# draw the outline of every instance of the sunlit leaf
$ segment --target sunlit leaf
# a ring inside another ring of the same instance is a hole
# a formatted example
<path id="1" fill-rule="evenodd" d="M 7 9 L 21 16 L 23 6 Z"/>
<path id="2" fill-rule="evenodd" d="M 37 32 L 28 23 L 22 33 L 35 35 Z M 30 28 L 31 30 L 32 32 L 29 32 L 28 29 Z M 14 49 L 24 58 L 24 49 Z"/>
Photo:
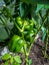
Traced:
<path id="1" fill-rule="evenodd" d="M 21 63 L 22 62 L 20 58 L 20 56 L 15 56 L 14 59 L 17 63 Z"/>
<path id="2" fill-rule="evenodd" d="M 4 64 L 4 65 L 8 65 L 9 64 L 7 60 Z"/>
<path id="3" fill-rule="evenodd" d="M 10 54 L 6 54 L 2 56 L 2 60 L 7 60 L 11 58 L 11 55 Z"/>
<path id="4" fill-rule="evenodd" d="M 13 56 L 12 58 L 11 56 L 10 63 L 13 64 L 14 60 Z"/>

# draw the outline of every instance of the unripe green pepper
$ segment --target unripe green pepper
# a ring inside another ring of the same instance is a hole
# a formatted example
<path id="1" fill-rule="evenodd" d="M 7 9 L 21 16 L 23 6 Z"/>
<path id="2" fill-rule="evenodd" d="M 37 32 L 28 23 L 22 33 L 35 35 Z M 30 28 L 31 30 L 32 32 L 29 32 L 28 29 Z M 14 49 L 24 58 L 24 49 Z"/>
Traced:
<path id="1" fill-rule="evenodd" d="M 21 49 L 25 43 L 23 39 L 20 37 L 16 35 L 14 35 L 11 40 L 9 46 L 9 47 L 12 52 L 20 52 Z"/>
<path id="2" fill-rule="evenodd" d="M 16 20 L 16 22 L 21 29 L 23 25 L 23 19 L 22 21 L 21 17 L 17 17 Z"/>

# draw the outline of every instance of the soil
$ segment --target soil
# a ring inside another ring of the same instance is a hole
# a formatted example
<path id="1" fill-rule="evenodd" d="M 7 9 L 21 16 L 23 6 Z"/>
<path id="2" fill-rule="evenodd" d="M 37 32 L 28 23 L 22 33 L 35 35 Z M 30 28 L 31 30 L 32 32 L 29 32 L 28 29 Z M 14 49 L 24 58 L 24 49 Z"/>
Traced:
<path id="1" fill-rule="evenodd" d="M 35 43 L 32 48 L 30 54 L 30 56 L 29 56 L 32 60 L 33 64 L 32 62 L 32 65 L 49 65 L 49 61 L 46 57 L 45 59 L 44 56 L 42 54 L 41 46 L 40 46 L 36 43 Z"/>
<path id="2" fill-rule="evenodd" d="M 49 61 L 46 57 L 45 59 L 42 53 L 42 49 L 45 44 L 43 43 L 42 42 L 39 38 L 34 44 L 32 47 L 31 51 L 30 52 L 29 59 L 32 59 L 32 65 L 49 65 Z M 25 65 L 25 62 L 23 58 L 23 62 L 22 65 Z M 49 56 L 49 52 L 48 50 L 48 54 Z"/>

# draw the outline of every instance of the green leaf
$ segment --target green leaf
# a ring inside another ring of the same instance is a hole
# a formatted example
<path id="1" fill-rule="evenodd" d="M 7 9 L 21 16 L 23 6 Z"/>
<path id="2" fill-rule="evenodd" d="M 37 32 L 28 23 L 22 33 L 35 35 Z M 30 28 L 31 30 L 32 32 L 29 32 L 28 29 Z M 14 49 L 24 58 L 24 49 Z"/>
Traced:
<path id="1" fill-rule="evenodd" d="M 41 8 L 49 9 L 49 5 L 39 4 L 37 4 L 37 6 L 36 13 L 40 11 L 41 10 L 43 9 Z"/>
<path id="2" fill-rule="evenodd" d="M 14 62 L 14 58 L 12 57 L 11 56 L 10 63 L 12 64 Z"/>
<path id="3" fill-rule="evenodd" d="M 10 3 L 7 7 L 9 11 L 11 14 L 12 15 L 14 15 L 15 11 L 14 13 L 15 9 L 15 5 L 14 5 L 16 1 L 17 0 L 13 0 L 13 2 L 10 2 Z"/>
<path id="4" fill-rule="evenodd" d="M 20 63 L 14 63 L 11 65 L 20 65 Z"/>
<path id="5" fill-rule="evenodd" d="M 7 61 L 3 64 L 5 65 L 9 65 L 8 61 Z"/>
<path id="6" fill-rule="evenodd" d="M 11 55 L 10 54 L 6 54 L 2 56 L 2 60 L 7 60 L 11 58 Z"/>
<path id="7" fill-rule="evenodd" d="M 45 5 L 39 4 L 37 4 L 37 6 L 36 13 L 40 11 L 43 7 Z"/>
<path id="8" fill-rule="evenodd" d="M 17 63 L 21 63 L 22 62 L 20 56 L 15 56 L 14 59 Z"/>
<path id="9" fill-rule="evenodd" d="M 33 64 L 32 63 L 32 59 L 29 60 L 29 65 Z"/>
<path id="10" fill-rule="evenodd" d="M 10 32 L 13 27 L 13 23 L 11 23 L 9 19 L 8 19 L 3 15 L 1 15 L 0 18 L 0 42 L 1 42 L 8 38 L 10 34 Z M 2 33 L 1 34 L 1 32 L 2 32 Z"/>
<path id="11" fill-rule="evenodd" d="M 46 34 L 46 30 L 43 26 L 42 28 L 42 41 L 44 41 Z"/>
<path id="12" fill-rule="evenodd" d="M 21 0 L 21 1 L 26 3 L 29 4 L 49 4 L 49 0 Z"/>
<path id="13" fill-rule="evenodd" d="M 20 16 L 23 17 L 24 15 L 25 10 L 24 12 L 23 2 L 20 2 L 20 7 L 19 5 L 20 12 Z"/>
<path id="14" fill-rule="evenodd" d="M 20 13 L 21 18 L 22 17 L 26 17 L 27 16 L 30 9 L 28 9 L 29 7 L 30 6 L 25 3 L 21 2 L 20 3 L 20 7 L 19 5 Z"/>
<path id="15" fill-rule="evenodd" d="M 3 27 L 0 27 L 0 42 L 3 41 L 8 38 L 8 35 L 6 31 Z"/>

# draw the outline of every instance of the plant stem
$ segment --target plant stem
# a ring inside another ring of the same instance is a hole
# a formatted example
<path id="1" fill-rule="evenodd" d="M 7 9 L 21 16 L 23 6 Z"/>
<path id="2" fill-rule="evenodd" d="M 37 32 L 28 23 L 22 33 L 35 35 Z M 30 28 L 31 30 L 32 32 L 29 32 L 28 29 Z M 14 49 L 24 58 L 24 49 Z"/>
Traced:
<path id="1" fill-rule="evenodd" d="M 26 58 L 26 65 L 29 65 L 29 60 L 27 55 Z"/>
<path id="2" fill-rule="evenodd" d="M 28 58 L 29 54 L 27 52 L 27 48 L 26 50 L 24 45 L 23 47 L 25 56 L 25 61 L 26 65 L 29 65 L 29 61 Z M 22 37 L 24 41 L 24 36 L 23 31 L 24 33 L 25 22 L 22 28 L 23 32 L 22 30 Z"/>
<path id="3" fill-rule="evenodd" d="M 47 17 L 46 17 L 44 21 L 40 27 L 39 28 L 37 32 L 36 33 L 31 45 L 30 46 L 28 52 L 28 56 L 26 56 L 26 65 L 29 65 L 29 62 L 28 57 L 30 53 L 30 51 L 32 47 L 35 40 L 36 36 L 41 29 L 41 27 L 45 24 Z"/>
<path id="4" fill-rule="evenodd" d="M 47 17 L 46 17 L 44 21 L 41 26 L 40 26 L 35 34 L 35 36 L 31 45 L 30 46 L 29 50 L 28 51 L 29 54 L 32 47 L 36 37 L 38 33 L 41 29 L 41 27 L 45 24 Z"/>
<path id="5" fill-rule="evenodd" d="M 13 21 L 15 26 L 17 27 L 20 32 L 21 32 L 21 29 L 20 28 L 15 21 Z"/>
<path id="6" fill-rule="evenodd" d="M 47 58 L 47 54 L 48 42 L 48 28 L 47 30 L 46 41 L 45 50 L 44 54 L 44 58 Z"/>

